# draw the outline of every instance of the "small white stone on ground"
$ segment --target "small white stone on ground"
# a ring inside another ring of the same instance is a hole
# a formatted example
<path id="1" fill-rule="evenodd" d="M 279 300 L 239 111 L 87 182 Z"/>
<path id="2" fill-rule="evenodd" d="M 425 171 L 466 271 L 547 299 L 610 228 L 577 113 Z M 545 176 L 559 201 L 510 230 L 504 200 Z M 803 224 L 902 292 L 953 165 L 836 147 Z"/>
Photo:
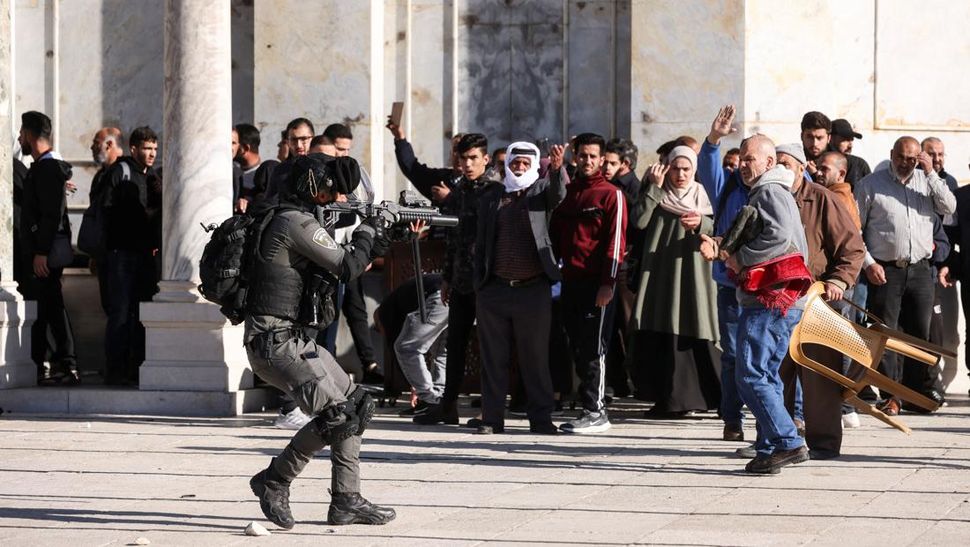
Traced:
<path id="1" fill-rule="evenodd" d="M 267 536 L 271 535 L 271 532 L 261 525 L 255 521 L 251 521 L 247 526 L 244 533 L 248 536 Z"/>
<path id="2" fill-rule="evenodd" d="M 148 538 L 144 537 L 139 537 L 134 540 L 133 545 L 147 545 L 151 544 L 151 542 Z"/>

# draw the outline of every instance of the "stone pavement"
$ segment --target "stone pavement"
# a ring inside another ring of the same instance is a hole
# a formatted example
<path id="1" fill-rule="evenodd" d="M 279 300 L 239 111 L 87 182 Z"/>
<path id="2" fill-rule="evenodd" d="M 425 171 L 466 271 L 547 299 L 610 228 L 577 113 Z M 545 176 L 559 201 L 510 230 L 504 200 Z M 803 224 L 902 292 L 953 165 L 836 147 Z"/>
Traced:
<path id="1" fill-rule="evenodd" d="M 744 461 L 730 456 L 739 444 L 719 441 L 721 423 L 711 415 L 675 421 L 643 420 L 643 405 L 626 404 L 613 413 L 615 426 L 606 434 L 578 437 L 542 437 L 529 434 L 524 420 L 512 420 L 507 434 L 483 437 L 455 427 L 418 428 L 396 415 L 397 408 L 385 408 L 365 437 L 363 457 L 364 493 L 371 500 L 397 508 L 399 519 L 384 527 L 329 527 L 327 523 L 329 461 L 318 457 L 292 489 L 292 507 L 299 524 L 291 531 L 283 531 L 264 520 L 247 482 L 285 444 L 290 433 L 272 428 L 272 412 L 227 419 L 0 415 L 0 545 L 126 545 L 143 536 L 154 545 L 470 545 L 493 542 L 514 545 L 552 544 L 763 545 L 813 544 L 820 545 L 967 545 L 970 530 L 970 409 L 966 395 L 955 399 L 935 416 L 902 415 L 915 432 L 908 437 L 864 415 L 862 428 L 847 431 L 842 459 L 810 462 L 790 467 L 775 476 L 750 476 L 741 471 Z M 246 537 L 242 531 L 254 519 L 274 532 L 268 537 Z"/>

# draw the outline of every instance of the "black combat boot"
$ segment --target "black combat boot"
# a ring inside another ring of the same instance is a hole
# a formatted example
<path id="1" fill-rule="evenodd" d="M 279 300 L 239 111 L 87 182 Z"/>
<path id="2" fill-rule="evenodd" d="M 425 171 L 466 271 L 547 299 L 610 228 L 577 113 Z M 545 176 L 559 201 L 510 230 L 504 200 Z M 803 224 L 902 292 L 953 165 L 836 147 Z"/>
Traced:
<path id="1" fill-rule="evenodd" d="M 385 524 L 391 521 L 397 516 L 392 508 L 375 505 L 364 498 L 358 493 L 337 493 L 331 492 L 331 502 L 328 514 L 328 524 L 333 525 L 366 524 L 379 525 Z"/>
<path id="2" fill-rule="evenodd" d="M 250 485 L 253 492 L 260 500 L 260 507 L 265 517 L 281 528 L 288 530 L 293 528 L 295 524 L 289 505 L 289 482 L 283 480 L 275 473 L 271 462 L 269 467 L 253 476 L 250 481 Z"/>

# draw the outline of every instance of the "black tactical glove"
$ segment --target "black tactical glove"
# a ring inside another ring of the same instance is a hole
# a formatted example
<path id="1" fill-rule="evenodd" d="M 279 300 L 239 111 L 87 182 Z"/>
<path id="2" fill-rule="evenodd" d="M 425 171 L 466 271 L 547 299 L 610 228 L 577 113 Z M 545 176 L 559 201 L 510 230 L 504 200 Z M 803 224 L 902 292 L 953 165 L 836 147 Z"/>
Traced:
<path id="1" fill-rule="evenodd" d="M 375 239 L 386 237 L 387 226 L 383 218 L 375 215 L 370 217 L 364 218 L 361 224 L 369 227 L 373 230 Z"/>
<path id="2" fill-rule="evenodd" d="M 380 237 L 375 237 L 373 245 L 370 254 L 370 258 L 373 259 L 384 256 L 390 248 L 391 240 L 385 236 Z"/>
<path id="3" fill-rule="evenodd" d="M 410 226 L 403 224 L 399 224 L 390 227 L 387 231 L 389 239 L 394 242 L 409 242 L 417 236 L 417 234 L 411 230 Z"/>

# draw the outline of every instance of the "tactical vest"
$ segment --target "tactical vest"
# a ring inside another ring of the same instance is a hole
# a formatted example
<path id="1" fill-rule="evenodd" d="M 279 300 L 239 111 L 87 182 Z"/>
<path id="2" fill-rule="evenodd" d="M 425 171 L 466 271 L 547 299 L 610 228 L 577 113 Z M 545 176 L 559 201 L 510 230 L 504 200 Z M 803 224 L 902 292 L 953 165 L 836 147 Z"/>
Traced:
<path id="1" fill-rule="evenodd" d="M 250 315 L 268 315 L 290 320 L 295 323 L 313 328 L 324 328 L 336 318 L 335 290 L 338 282 L 335 276 L 308 262 L 301 270 L 288 265 L 276 264 L 264 259 L 260 250 L 262 234 L 260 234 L 250 267 L 247 270 L 248 286 L 246 309 Z"/>
<path id="2" fill-rule="evenodd" d="M 249 276 L 249 286 L 247 296 L 247 310 L 250 315 L 269 315 L 286 319 L 296 322 L 299 318 L 300 306 L 304 291 L 303 273 L 292 267 L 272 263 L 257 257 L 254 261 Z"/>

